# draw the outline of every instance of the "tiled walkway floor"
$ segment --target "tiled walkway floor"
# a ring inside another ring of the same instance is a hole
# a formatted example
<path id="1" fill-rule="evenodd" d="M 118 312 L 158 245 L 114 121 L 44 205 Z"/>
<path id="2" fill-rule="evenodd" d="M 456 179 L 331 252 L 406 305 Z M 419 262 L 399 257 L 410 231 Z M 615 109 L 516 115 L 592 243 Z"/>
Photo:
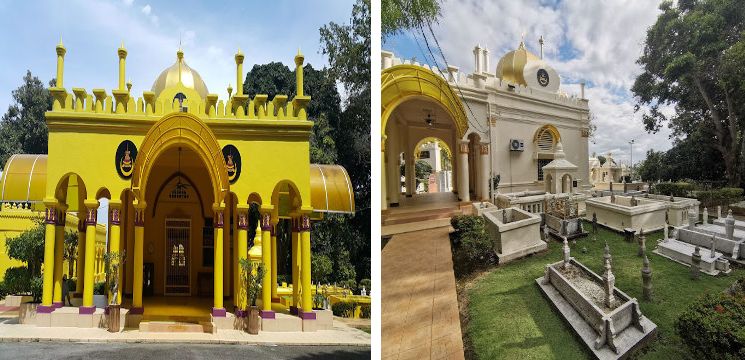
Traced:
<path id="1" fill-rule="evenodd" d="M 448 235 L 450 227 L 439 228 L 408 233 L 393 236 L 382 252 L 382 359 L 463 359 L 464 355 L 450 245 Z"/>

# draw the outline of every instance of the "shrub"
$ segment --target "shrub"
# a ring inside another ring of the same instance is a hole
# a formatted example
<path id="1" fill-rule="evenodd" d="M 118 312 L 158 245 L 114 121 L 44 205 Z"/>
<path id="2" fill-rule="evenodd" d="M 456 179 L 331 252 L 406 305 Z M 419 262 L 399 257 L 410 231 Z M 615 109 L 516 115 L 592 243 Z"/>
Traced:
<path id="1" fill-rule="evenodd" d="M 480 216 L 468 215 L 461 215 L 451 218 L 451 224 L 455 231 L 450 235 L 453 246 L 454 260 L 454 269 L 457 275 L 461 276 L 469 273 L 477 268 L 489 265 L 494 263 L 496 256 L 493 248 L 493 244 L 486 230 L 484 219 Z"/>
<path id="2" fill-rule="evenodd" d="M 8 294 L 15 295 L 27 294 L 31 293 L 31 276 L 29 271 L 24 265 L 19 267 L 13 267 L 6 270 L 4 281 L 5 287 Z"/>
<path id="3" fill-rule="evenodd" d="M 653 189 L 654 193 L 664 195 L 672 195 L 678 197 L 684 197 L 688 195 L 688 192 L 693 190 L 694 188 L 693 184 L 685 182 L 677 182 L 673 183 L 669 182 L 664 183 L 653 184 Z"/>
<path id="4" fill-rule="evenodd" d="M 332 305 L 332 311 L 334 316 L 345 317 L 349 318 L 354 316 L 354 310 L 357 305 L 355 301 L 340 301 Z"/>
<path id="5" fill-rule="evenodd" d="M 741 359 L 745 358 L 745 301 L 745 293 L 740 291 L 733 295 L 725 293 L 713 294 L 707 294 L 693 303 L 678 319 L 675 325 L 677 332 L 694 358 L 699 357 L 709 359 Z"/>
<path id="6" fill-rule="evenodd" d="M 277 280 L 278 284 L 286 283 L 290 284 L 291 282 L 290 276 L 286 274 L 278 274 L 277 276 Z"/>
<path id="7" fill-rule="evenodd" d="M 40 276 L 36 276 L 31 279 L 30 286 L 30 292 L 33 298 L 32 302 L 36 303 L 40 303 L 43 291 L 43 278 Z"/>
<path id="8" fill-rule="evenodd" d="M 105 293 L 105 282 L 96 282 L 94 285 L 94 295 L 104 295 Z"/>
<path id="9" fill-rule="evenodd" d="M 320 309 L 324 309 L 325 296 L 323 294 L 317 293 L 313 296 L 313 309 L 319 310 Z"/>
<path id="10" fill-rule="evenodd" d="M 8 293 L 5 286 L 4 282 L 0 281 L 0 300 L 3 300 L 8 294 Z"/>
<path id="11" fill-rule="evenodd" d="M 369 304 L 362 304 L 361 307 L 360 318 L 369 319 L 371 314 L 371 305 Z"/>
<path id="12" fill-rule="evenodd" d="M 725 205 L 739 201 L 743 195 L 743 189 L 739 188 L 722 188 L 718 189 L 699 191 L 694 196 L 700 201 L 702 206 L 707 207 L 711 207 L 719 205 Z"/>

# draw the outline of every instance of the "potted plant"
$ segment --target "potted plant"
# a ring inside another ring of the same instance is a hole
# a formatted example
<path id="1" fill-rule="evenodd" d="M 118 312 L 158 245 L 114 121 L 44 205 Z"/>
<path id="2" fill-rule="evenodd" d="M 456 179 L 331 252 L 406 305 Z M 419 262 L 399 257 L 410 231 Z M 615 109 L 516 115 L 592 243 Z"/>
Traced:
<path id="1" fill-rule="evenodd" d="M 259 331 L 259 309 L 256 305 L 256 301 L 261 290 L 261 283 L 265 270 L 264 264 L 260 262 L 253 262 L 248 259 L 240 259 L 241 277 L 244 284 L 244 289 L 246 289 L 247 304 L 244 310 L 248 319 L 247 330 L 249 334 L 257 335 Z"/>
<path id="2" fill-rule="evenodd" d="M 109 252 L 104 255 L 106 278 L 111 295 L 109 304 L 107 308 L 108 318 L 108 332 L 118 332 L 120 328 L 120 306 L 118 297 L 119 281 L 119 273 L 121 264 L 125 261 L 126 255 L 126 251 L 120 252 Z"/>

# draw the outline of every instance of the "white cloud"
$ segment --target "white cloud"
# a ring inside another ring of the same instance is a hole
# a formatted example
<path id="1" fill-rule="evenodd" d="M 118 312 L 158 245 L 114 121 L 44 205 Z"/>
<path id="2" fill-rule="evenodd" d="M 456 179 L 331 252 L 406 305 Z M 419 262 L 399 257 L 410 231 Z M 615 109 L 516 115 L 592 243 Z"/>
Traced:
<path id="1" fill-rule="evenodd" d="M 133 4 L 134 0 L 123 0 L 123 3 L 128 6 L 131 6 Z"/>
<path id="2" fill-rule="evenodd" d="M 643 159 L 648 149 L 664 150 L 670 148 L 669 129 L 665 128 L 658 134 L 646 134 L 639 114 L 634 112 L 634 101 L 629 90 L 641 69 L 635 62 L 641 53 L 647 29 L 654 23 L 658 14 L 658 2 L 643 0 L 613 0 L 603 1 L 565 0 L 556 4 L 548 4 L 539 0 L 511 1 L 450 1 L 442 2 L 442 17 L 433 29 L 449 63 L 469 72 L 474 68 L 472 49 L 477 43 L 490 49 L 490 72 L 494 71 L 501 55 L 516 48 L 523 36 L 527 47 L 534 53 L 539 53 L 538 37 L 544 36 L 544 59 L 558 70 L 562 78 L 562 88 L 571 93 L 579 93 L 579 81 L 588 81 L 586 96 L 590 101 L 590 110 L 595 116 L 598 127 L 594 143 L 590 143 L 590 152 L 605 153 L 610 150 L 620 150 L 614 157 L 622 161 L 629 161 L 629 140 L 635 139 L 633 161 Z M 422 50 L 429 58 L 429 51 L 423 41 L 419 39 Z M 429 36 L 431 50 L 436 53 L 436 46 Z M 423 56 L 419 52 L 407 55 Z"/>
<path id="3" fill-rule="evenodd" d="M 152 9 L 150 5 L 148 4 L 147 4 L 140 10 L 146 15 L 150 15 Z"/>

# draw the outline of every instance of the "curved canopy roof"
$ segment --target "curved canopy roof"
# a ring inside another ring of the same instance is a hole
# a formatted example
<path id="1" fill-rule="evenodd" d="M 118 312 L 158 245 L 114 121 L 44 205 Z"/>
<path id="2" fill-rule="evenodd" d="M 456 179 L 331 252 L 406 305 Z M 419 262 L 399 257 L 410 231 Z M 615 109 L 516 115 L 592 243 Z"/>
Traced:
<path id="1" fill-rule="evenodd" d="M 47 155 L 14 154 L 10 157 L 7 162 L 0 178 L 0 202 L 41 202 L 45 196 L 46 187 Z"/>
<path id="2" fill-rule="evenodd" d="M 353 188 L 349 177 L 346 171 L 342 166 L 336 165 L 332 165 L 310 164 L 311 204 L 315 212 L 328 213 L 354 213 L 355 209 L 354 203 Z"/>

